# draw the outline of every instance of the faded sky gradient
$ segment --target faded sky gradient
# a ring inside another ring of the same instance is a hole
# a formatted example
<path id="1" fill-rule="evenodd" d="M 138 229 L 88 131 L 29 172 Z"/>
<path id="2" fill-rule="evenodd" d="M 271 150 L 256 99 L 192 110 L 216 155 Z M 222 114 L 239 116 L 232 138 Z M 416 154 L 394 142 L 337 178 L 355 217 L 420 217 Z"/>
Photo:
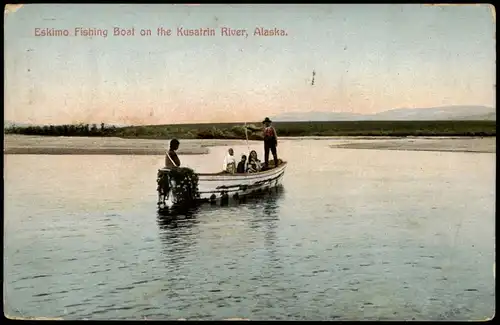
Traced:
<path id="1" fill-rule="evenodd" d="M 48 5 L 30 4 L 5 15 L 5 119 L 17 122 L 52 124 L 87 122 L 147 124 L 254 121 L 288 111 L 319 111 L 372 113 L 394 108 L 454 105 L 483 105 L 495 107 L 495 79 L 496 61 L 494 8 L 487 5 L 466 6 L 384 5 L 203 5 L 195 6 L 164 4 L 97 5 L 55 4 Z M 256 26 L 286 29 L 287 37 L 164 37 L 156 36 L 156 27 L 175 28 L 182 25 L 186 28 L 216 27 L 246 28 L 251 35 Z M 38 27 L 68 28 L 72 33 L 75 27 L 108 28 L 108 37 L 35 37 L 34 30 Z M 112 30 L 114 26 L 137 29 L 135 37 L 113 37 Z M 152 28 L 153 36 L 145 37 L 137 36 L 141 28 Z M 316 70 L 315 85 L 311 86 L 312 70 Z"/>

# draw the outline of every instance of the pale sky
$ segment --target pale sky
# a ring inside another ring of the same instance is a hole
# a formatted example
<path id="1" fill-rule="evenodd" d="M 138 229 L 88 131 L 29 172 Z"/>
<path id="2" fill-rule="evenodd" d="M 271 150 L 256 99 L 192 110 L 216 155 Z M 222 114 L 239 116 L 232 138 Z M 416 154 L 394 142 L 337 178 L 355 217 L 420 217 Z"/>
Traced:
<path id="1" fill-rule="evenodd" d="M 126 5 L 96 4 L 28 4 L 14 12 L 5 13 L 5 120 L 45 124 L 79 123 L 101 123 L 152 124 L 255 121 L 284 112 L 309 111 L 350 112 L 368 114 L 395 108 L 432 107 L 450 105 L 482 105 L 495 107 L 495 23 L 491 5 L 450 5 L 446 6 L 361 4 L 291 5 L 216 5 L 130 4 Z M 58 36 L 35 36 L 35 28 L 68 29 L 72 36 L 76 27 L 108 29 L 108 37 Z M 216 28 L 216 37 L 175 36 L 178 26 L 186 28 Z M 288 36 L 253 37 L 254 28 L 259 27 L 285 29 Z M 220 26 L 248 30 L 249 38 L 220 36 Z M 113 27 L 134 28 L 136 36 L 121 37 L 113 36 Z M 157 27 L 171 28 L 174 36 L 156 36 Z M 139 36 L 140 29 L 152 29 L 153 36 Z M 316 70 L 315 85 L 311 86 L 312 70 Z"/>

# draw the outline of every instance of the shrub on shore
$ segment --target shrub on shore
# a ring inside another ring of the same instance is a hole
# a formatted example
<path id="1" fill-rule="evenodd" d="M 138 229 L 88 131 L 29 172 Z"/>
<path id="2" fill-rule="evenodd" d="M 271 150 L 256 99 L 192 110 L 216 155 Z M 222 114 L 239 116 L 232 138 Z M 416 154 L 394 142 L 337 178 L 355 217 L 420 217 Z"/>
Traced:
<path id="1" fill-rule="evenodd" d="M 496 121 L 343 121 L 339 122 L 279 122 L 274 124 L 280 137 L 323 136 L 393 136 L 397 137 L 406 136 L 496 136 Z M 239 123 L 199 124 L 134 126 L 124 127 L 105 126 L 102 122 L 100 126 L 93 124 L 35 126 L 21 127 L 15 126 L 4 129 L 4 133 L 46 136 L 90 136 L 105 137 L 109 136 L 127 138 L 162 139 L 178 138 L 183 139 L 245 139 L 247 135 L 249 140 L 263 140 L 262 129 L 254 124 L 247 124 L 247 131 L 245 135 L 245 124 Z"/>

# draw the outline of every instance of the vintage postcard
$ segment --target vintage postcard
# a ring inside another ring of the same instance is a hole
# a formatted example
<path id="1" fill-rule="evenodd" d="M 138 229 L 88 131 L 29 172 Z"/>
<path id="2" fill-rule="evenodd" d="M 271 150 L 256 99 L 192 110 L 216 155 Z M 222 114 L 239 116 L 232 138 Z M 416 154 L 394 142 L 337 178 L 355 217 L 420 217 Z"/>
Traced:
<path id="1" fill-rule="evenodd" d="M 382 320 L 395 321 L 488 320 L 495 315 L 496 48 L 496 19 L 493 5 L 348 4 L 7 4 L 4 9 L 4 315 L 11 319 L 114 320 Z"/>

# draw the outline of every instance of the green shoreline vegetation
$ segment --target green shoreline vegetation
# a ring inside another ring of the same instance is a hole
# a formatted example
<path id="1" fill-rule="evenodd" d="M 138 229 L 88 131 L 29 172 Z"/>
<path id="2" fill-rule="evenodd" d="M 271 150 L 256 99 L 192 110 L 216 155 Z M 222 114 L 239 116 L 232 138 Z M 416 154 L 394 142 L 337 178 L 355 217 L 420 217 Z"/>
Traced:
<path id="1" fill-rule="evenodd" d="M 468 121 L 338 121 L 316 122 L 277 122 L 273 123 L 280 137 L 333 136 L 381 136 L 388 137 L 417 136 L 492 137 L 496 136 L 496 121 Z M 245 139 L 245 123 L 180 124 L 162 125 L 127 126 L 125 127 L 107 126 L 103 123 L 99 125 L 93 124 L 30 126 L 12 126 L 4 128 L 4 134 L 37 135 L 35 136 L 112 137 L 146 139 L 169 139 L 173 138 L 186 139 Z M 257 123 L 247 124 L 248 140 L 262 140 L 261 124 Z"/>

